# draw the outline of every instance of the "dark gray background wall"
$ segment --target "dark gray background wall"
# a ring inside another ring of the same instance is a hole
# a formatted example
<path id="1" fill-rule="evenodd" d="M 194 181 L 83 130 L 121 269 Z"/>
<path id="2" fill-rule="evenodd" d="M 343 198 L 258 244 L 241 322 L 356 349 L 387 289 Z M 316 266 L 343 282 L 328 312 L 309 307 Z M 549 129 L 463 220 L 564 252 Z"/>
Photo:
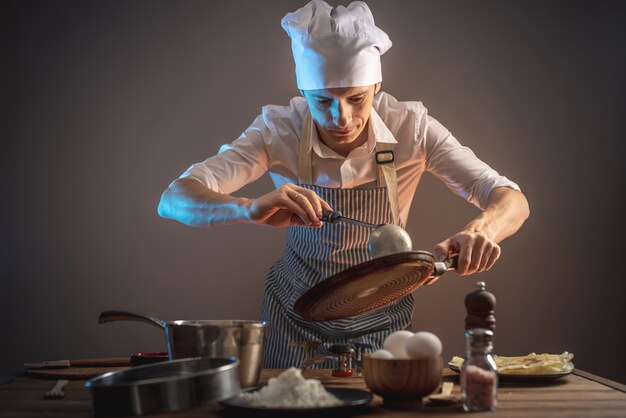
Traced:
<path id="1" fill-rule="evenodd" d="M 114 308 L 150 313 L 168 319 L 258 318 L 265 272 L 283 248 L 284 231 L 248 225 L 208 229 L 192 229 L 157 217 L 156 208 L 162 190 L 188 166 L 217 152 L 220 145 L 235 139 L 267 103 L 284 104 L 297 93 L 288 37 L 279 26 L 282 15 L 303 5 L 304 1 L 251 1 L 9 2 L 2 3 L 2 93 L 0 225 L 0 315 L 2 322 L 0 373 L 16 369 L 25 361 L 122 355 L 136 351 L 163 350 L 163 336 L 158 329 L 136 323 L 96 324 L 99 312 Z M 496 352 L 504 355 L 572 351 L 578 367 L 625 383 L 624 343 L 625 292 L 622 250 L 624 241 L 623 200 L 626 85 L 626 3 L 615 1 L 368 1 L 378 25 L 389 34 L 395 45 L 383 58 L 384 90 L 403 100 L 419 100 L 466 145 L 503 174 L 520 183 L 530 202 L 533 215 L 518 234 L 502 243 L 503 257 L 490 272 L 466 278 L 448 274 L 434 286 L 415 291 L 414 329 L 436 332 L 443 340 L 446 359 L 463 351 L 464 296 L 482 279 L 498 298 Z M 456 197 L 430 175 L 425 177 L 417 192 L 407 227 L 416 248 L 429 250 L 477 214 L 475 208 Z M 257 196 L 271 188 L 267 178 L 238 192 L 243 196 Z"/>

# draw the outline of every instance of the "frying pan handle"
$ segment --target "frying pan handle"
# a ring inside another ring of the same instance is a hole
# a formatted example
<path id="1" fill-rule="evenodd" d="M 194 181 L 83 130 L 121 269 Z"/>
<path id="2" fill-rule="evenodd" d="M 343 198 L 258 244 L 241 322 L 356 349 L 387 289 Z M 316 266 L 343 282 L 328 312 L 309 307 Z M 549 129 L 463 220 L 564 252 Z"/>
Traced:
<path id="1" fill-rule="evenodd" d="M 123 311 L 109 310 L 101 313 L 98 319 L 99 324 L 109 322 L 129 320 L 143 322 L 160 328 L 165 329 L 167 322 L 152 316 L 143 314 L 129 312 Z"/>
<path id="2" fill-rule="evenodd" d="M 343 216 L 342 212 L 338 211 L 333 211 L 324 209 L 323 211 L 322 209 L 322 216 L 321 220 L 324 222 L 331 223 L 331 224 L 337 222 L 340 218 L 344 217 Z"/>
<path id="3" fill-rule="evenodd" d="M 444 266 L 444 270 L 440 272 L 437 272 L 437 276 L 441 275 L 447 271 L 451 270 L 456 269 L 456 268 L 458 264 L 458 255 L 448 258 L 441 262 Z"/>
<path id="4" fill-rule="evenodd" d="M 444 260 L 440 262 L 434 262 L 434 273 L 430 280 L 426 283 L 428 285 L 434 284 L 439 278 L 443 274 L 448 271 L 456 268 L 458 263 L 458 255 L 455 255 Z"/>

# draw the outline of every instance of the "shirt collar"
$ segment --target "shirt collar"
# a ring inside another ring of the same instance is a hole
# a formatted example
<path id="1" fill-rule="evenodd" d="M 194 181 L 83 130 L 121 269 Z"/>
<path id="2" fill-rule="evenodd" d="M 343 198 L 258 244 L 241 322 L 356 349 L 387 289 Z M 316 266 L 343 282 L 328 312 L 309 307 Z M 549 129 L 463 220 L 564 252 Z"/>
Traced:
<path id="1" fill-rule="evenodd" d="M 351 152 L 349 156 L 361 156 L 365 154 L 371 154 L 374 150 L 377 143 L 387 143 L 396 144 L 397 141 L 391 132 L 384 123 L 374 108 L 372 107 L 368 123 L 368 141 L 364 144 Z M 319 156 L 323 158 L 328 158 L 345 159 L 343 157 L 332 150 L 321 141 L 320 141 L 317 133 L 317 129 L 312 129 L 312 140 L 311 142 L 313 151 Z"/>

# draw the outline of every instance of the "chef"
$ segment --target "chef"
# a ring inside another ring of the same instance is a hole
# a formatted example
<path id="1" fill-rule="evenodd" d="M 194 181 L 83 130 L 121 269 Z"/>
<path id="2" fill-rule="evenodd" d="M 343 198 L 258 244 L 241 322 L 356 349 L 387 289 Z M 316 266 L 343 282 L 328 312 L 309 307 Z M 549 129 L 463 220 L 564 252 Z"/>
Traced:
<path id="1" fill-rule="evenodd" d="M 328 345 L 359 341 L 379 349 L 388 333 L 410 327 L 414 299 L 408 295 L 381 309 L 355 317 L 323 322 L 309 323 L 293 312 L 293 304 L 304 292 L 326 278 L 370 258 L 367 249 L 369 230 L 352 224 L 321 224 L 322 210 L 339 210 L 346 216 L 374 224 L 391 223 L 402 226 L 406 224 L 412 199 L 422 174 L 427 171 L 439 178 L 454 192 L 483 210 L 457 233 L 438 244 L 433 251 L 441 260 L 453 254 L 460 255 L 456 273 L 464 275 L 485 271 L 492 267 L 500 255 L 499 242 L 517 231 L 529 214 L 527 201 L 517 185 L 496 172 L 465 147 L 417 101 L 400 102 L 382 90 L 381 56 L 393 45 L 386 33 L 376 26 L 370 10 L 365 3 L 356 1 L 347 6 L 332 7 L 322 0 L 314 0 L 282 19 L 282 26 L 291 39 L 298 88 L 302 94 L 283 106 L 268 105 L 238 139 L 222 147 L 218 154 L 192 166 L 164 191 L 158 209 L 161 216 L 192 226 L 208 226 L 241 223 L 252 223 L 287 228 L 286 249 L 267 274 L 262 307 L 262 320 L 270 322 L 264 364 L 267 368 L 285 368 L 300 365 L 305 356 L 304 349 L 290 346 L 289 342 L 320 341 Z M 276 189 L 257 197 L 236 197 L 231 194 L 268 172 Z"/>

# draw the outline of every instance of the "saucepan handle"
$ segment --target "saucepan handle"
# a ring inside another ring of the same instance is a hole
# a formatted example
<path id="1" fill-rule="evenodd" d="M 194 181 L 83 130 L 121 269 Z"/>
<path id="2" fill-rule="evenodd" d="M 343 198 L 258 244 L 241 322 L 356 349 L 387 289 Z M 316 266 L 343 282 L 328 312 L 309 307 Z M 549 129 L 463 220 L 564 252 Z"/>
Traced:
<path id="1" fill-rule="evenodd" d="M 149 315 L 130 312 L 125 311 L 109 310 L 101 313 L 98 319 L 98 321 L 100 324 L 108 322 L 129 320 L 143 322 L 160 328 L 165 329 L 167 322 L 165 321 Z"/>

